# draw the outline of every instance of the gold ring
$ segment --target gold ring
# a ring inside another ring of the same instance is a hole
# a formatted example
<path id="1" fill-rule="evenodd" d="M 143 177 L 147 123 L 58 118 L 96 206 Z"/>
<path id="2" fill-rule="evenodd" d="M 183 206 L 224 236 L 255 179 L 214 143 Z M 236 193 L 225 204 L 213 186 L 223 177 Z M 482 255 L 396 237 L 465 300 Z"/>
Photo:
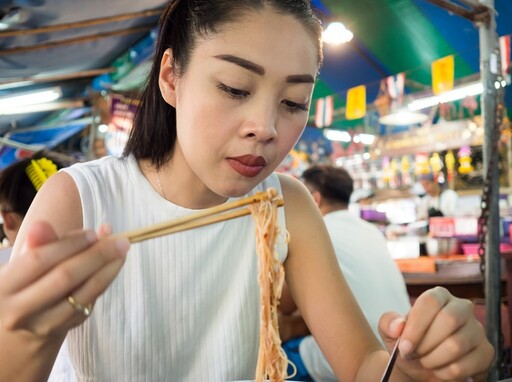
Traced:
<path id="1" fill-rule="evenodd" d="M 77 302 L 73 296 L 69 295 L 67 298 L 68 302 L 75 311 L 82 314 L 86 317 L 88 317 L 91 313 L 93 308 L 92 303 L 89 303 L 89 304 L 85 306 Z"/>

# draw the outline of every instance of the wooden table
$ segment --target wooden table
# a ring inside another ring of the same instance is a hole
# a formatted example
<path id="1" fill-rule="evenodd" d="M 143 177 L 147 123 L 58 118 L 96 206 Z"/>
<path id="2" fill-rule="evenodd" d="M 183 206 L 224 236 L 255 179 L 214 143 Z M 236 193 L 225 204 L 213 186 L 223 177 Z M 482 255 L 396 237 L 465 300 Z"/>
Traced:
<path id="1" fill-rule="evenodd" d="M 453 295 L 464 298 L 475 299 L 484 299 L 484 289 L 483 278 L 480 272 L 480 258 L 477 256 L 473 256 L 453 255 L 455 256 L 438 256 L 434 257 L 424 256 L 416 259 L 396 260 L 398 265 L 401 270 L 405 280 L 410 297 L 416 297 L 426 290 L 436 286 L 442 286 L 449 290 Z M 506 290 L 506 271 L 502 272 L 502 295 L 507 295 Z M 505 263 L 502 269 L 505 269 Z"/>

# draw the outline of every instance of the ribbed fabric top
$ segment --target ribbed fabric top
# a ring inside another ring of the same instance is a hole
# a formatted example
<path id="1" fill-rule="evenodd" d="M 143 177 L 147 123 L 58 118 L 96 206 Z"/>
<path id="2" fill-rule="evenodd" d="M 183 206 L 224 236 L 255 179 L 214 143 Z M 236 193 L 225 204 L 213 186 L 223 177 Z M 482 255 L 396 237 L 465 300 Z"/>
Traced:
<path id="1" fill-rule="evenodd" d="M 257 357 L 259 333 L 259 292 L 255 246 L 255 226 L 252 217 L 248 216 L 138 243 L 132 245 L 122 270 L 107 291 L 97 300 L 92 314 L 81 326 L 70 331 L 52 372 L 50 380 L 71 381 L 228 381 L 254 378 Z M 111 223 L 114 233 L 138 228 L 197 212 L 168 202 L 157 193 L 140 171 L 136 160 L 132 157 L 125 159 L 107 157 L 99 160 L 75 165 L 65 170 L 74 178 L 80 193 L 85 228 L 97 229 L 103 223 Z M 284 209 L 279 208 L 279 223 L 282 232 L 276 249 L 282 262 L 286 256 Z M 253 190 L 250 194 L 273 187 L 282 193 L 277 175 L 273 174 Z"/>

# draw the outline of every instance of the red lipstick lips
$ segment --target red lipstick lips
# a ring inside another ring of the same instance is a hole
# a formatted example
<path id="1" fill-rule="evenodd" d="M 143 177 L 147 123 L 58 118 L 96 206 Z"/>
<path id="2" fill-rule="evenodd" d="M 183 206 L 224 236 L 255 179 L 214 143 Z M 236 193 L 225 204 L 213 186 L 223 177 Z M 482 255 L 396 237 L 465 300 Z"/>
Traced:
<path id="1" fill-rule="evenodd" d="M 264 158 L 260 156 L 248 155 L 244 155 L 242 156 L 226 158 L 231 167 L 241 175 L 248 177 L 254 177 L 258 175 L 263 169 L 266 165 L 266 162 Z"/>

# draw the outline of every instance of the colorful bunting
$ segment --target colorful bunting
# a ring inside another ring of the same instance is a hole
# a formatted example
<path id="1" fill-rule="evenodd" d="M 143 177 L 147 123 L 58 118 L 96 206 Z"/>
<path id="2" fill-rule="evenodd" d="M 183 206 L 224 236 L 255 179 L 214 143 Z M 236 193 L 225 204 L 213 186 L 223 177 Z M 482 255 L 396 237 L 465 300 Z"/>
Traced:
<path id="1" fill-rule="evenodd" d="M 454 56 L 450 55 L 435 61 L 431 64 L 432 76 L 432 83 L 433 93 L 437 95 L 442 93 L 453 89 L 454 85 Z"/>
<path id="2" fill-rule="evenodd" d="M 333 121 L 333 115 L 334 111 L 333 98 L 332 96 L 326 96 L 328 97 L 318 99 L 316 103 L 315 125 L 319 128 L 326 127 L 331 125 Z"/>
<path id="3" fill-rule="evenodd" d="M 501 59 L 501 64 L 502 74 L 507 84 L 511 84 L 511 72 L 510 74 L 511 66 L 511 35 L 507 35 L 499 38 L 500 51 Z"/>
<path id="4" fill-rule="evenodd" d="M 405 73 L 400 73 L 395 76 L 390 76 L 386 78 L 386 86 L 389 94 L 393 101 L 396 101 L 398 105 L 401 105 L 403 100 L 404 91 L 405 77 Z"/>
<path id="5" fill-rule="evenodd" d="M 349 89 L 347 93 L 346 116 L 347 120 L 359 119 L 364 117 L 366 113 L 366 89 L 365 85 L 362 85 Z"/>

